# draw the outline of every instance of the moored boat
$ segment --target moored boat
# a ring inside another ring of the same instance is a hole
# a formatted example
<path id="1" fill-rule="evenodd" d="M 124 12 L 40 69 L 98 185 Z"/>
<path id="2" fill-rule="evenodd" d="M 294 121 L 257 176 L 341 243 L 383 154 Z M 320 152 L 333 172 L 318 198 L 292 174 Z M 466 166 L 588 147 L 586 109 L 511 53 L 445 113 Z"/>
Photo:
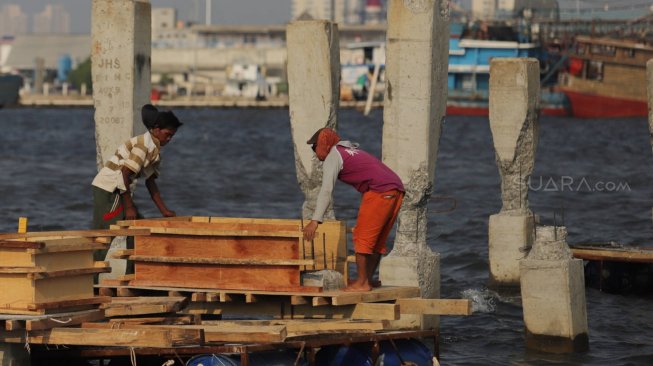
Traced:
<path id="1" fill-rule="evenodd" d="M 574 117 L 589 118 L 614 117 L 631 117 L 646 116 L 648 112 L 646 84 L 646 60 L 653 58 L 653 47 L 642 42 L 630 40 L 620 40 L 609 38 L 599 38 L 584 36 L 578 36 L 575 41 L 575 48 L 570 52 L 567 72 L 562 75 L 559 89 L 566 94 L 569 99 Z"/>
<path id="2" fill-rule="evenodd" d="M 8 106 L 16 105 L 18 103 L 19 95 L 19 90 L 23 83 L 22 77 L 15 75 L 9 74 L 0 75 L 0 108 Z"/>

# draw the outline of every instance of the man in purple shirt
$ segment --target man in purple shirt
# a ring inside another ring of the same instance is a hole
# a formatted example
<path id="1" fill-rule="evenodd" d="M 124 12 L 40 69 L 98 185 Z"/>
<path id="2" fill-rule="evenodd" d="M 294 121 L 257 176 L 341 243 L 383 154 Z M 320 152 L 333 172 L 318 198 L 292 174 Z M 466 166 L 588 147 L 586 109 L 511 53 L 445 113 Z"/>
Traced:
<path id="1" fill-rule="evenodd" d="M 380 260 L 381 255 L 387 253 L 386 244 L 387 238 L 396 220 L 404 195 L 404 187 L 399 177 L 376 157 L 358 148 L 358 144 L 340 140 L 336 132 L 329 128 L 321 128 L 306 142 L 311 145 L 319 160 L 323 162 L 323 178 L 312 219 L 303 231 L 305 240 L 313 240 L 318 225 L 322 220 L 331 198 L 336 178 L 352 186 L 363 194 L 356 224 L 353 230 L 353 236 L 358 278 L 349 284 L 345 291 L 369 291 L 380 284 L 372 279 Z"/>

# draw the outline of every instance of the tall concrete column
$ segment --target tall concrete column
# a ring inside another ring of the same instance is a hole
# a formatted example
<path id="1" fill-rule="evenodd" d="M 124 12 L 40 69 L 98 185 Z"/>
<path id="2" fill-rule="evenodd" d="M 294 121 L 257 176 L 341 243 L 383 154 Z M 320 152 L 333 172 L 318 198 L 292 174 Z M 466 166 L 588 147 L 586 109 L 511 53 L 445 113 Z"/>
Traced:
<path id="1" fill-rule="evenodd" d="M 538 137 L 539 97 L 540 90 L 539 81 L 539 65 L 537 59 L 513 58 L 496 58 L 491 61 L 490 70 L 489 116 L 490 124 L 501 181 L 502 207 L 500 213 L 490 216 L 489 223 L 489 248 L 490 284 L 495 287 L 518 287 L 520 278 L 519 261 L 523 257 L 525 248 L 531 247 L 533 239 L 533 216 L 528 206 L 528 180 L 533 170 Z"/>
<path id="2" fill-rule="evenodd" d="M 141 109 L 144 104 L 150 103 L 151 79 L 151 4 L 146 0 L 93 0 L 92 13 L 92 44 L 91 55 L 92 61 L 93 95 L 95 109 L 96 157 L 98 171 L 115 152 L 119 146 L 133 136 L 144 133 L 146 129 L 141 120 Z M 101 274 L 100 278 L 111 278 L 125 274 L 126 260 L 110 259 L 111 273 Z M 126 237 L 116 237 L 110 247 L 108 259 L 113 251 L 127 248 Z"/>
<path id="3" fill-rule="evenodd" d="M 537 226 L 535 242 L 526 259 L 521 261 L 521 291 L 524 321 L 526 329 L 526 348 L 547 352 L 562 353 L 585 351 L 589 348 L 583 263 L 582 259 L 574 259 L 566 242 L 566 228 Z"/>
<path id="4" fill-rule="evenodd" d="M 287 26 L 287 67 L 289 87 L 289 110 L 297 176 L 300 187 L 305 197 L 302 212 L 303 218 L 310 218 L 314 210 L 322 179 L 321 163 L 316 157 L 306 142 L 319 128 L 325 127 L 336 128 L 337 122 L 337 111 L 339 104 L 339 89 L 340 69 L 338 28 L 336 24 L 325 20 L 313 20 L 309 21 L 295 21 Z M 324 218 L 335 218 L 331 204 Z"/>
<path id="5" fill-rule="evenodd" d="M 653 59 L 647 61 L 647 83 L 648 105 L 648 119 L 649 123 L 650 139 L 651 145 L 653 148 Z M 653 208 L 652 213 L 653 215 Z"/>
<path id="6" fill-rule="evenodd" d="M 386 90 L 384 104 L 384 119 L 382 153 L 384 162 L 400 176 L 406 189 L 406 195 L 399 215 L 393 252 L 381 260 L 380 278 L 384 285 L 420 286 L 423 298 L 438 298 L 440 291 L 439 253 L 431 251 L 426 244 L 427 218 L 427 204 L 432 192 L 442 121 L 446 111 L 449 26 L 449 9 L 447 0 L 431 0 L 409 1 L 393 0 L 389 2 L 386 61 Z M 431 316 L 413 318 L 413 325 L 428 328 L 437 327 L 438 317 Z"/>
<path id="7" fill-rule="evenodd" d="M 142 106 L 150 102 L 151 80 L 151 4 L 146 0 L 93 0 L 92 13 L 92 70 L 98 171 L 113 154 L 117 147 L 133 136 L 146 132 L 141 121 L 140 112 Z"/>

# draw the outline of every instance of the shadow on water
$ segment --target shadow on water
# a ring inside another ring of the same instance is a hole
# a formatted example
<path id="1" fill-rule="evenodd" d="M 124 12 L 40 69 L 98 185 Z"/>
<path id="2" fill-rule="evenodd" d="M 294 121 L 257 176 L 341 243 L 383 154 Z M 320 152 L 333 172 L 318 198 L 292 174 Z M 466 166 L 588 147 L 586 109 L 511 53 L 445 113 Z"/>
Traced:
<path id="1" fill-rule="evenodd" d="M 568 355 L 555 355 L 527 352 L 524 346 L 523 325 L 520 298 L 502 296 L 487 290 L 487 218 L 501 209 L 500 184 L 488 121 L 483 118 L 449 117 L 442 130 L 437 166 L 434 197 L 455 198 L 456 210 L 447 213 L 451 199 L 430 200 L 428 245 L 441 254 L 441 281 L 443 298 L 471 298 L 477 311 L 472 317 L 442 317 L 442 364 L 452 365 L 653 365 L 653 319 L 650 314 L 652 298 L 605 294 L 593 289 L 586 290 L 590 345 L 590 352 Z M 531 208 L 547 223 L 552 223 L 553 212 L 564 207 L 569 243 L 617 241 L 621 243 L 650 245 L 653 232 L 651 217 L 653 190 L 653 160 L 646 121 L 641 119 L 587 121 L 562 118 L 542 118 L 535 168 L 529 187 Z M 287 110 L 243 110 L 183 109 L 176 112 L 185 124 L 169 145 L 163 149 L 162 175 L 158 182 L 167 205 L 182 215 L 298 218 L 303 198 L 297 184 Z M 87 109 L 0 109 L 0 170 L 4 177 L 0 184 L 0 232 L 16 231 L 18 216 L 30 217 L 30 230 L 85 229 L 89 227 L 92 207 L 90 183 L 96 171 L 93 112 Z M 353 110 L 342 110 L 339 115 L 339 132 L 344 138 L 359 142 L 364 149 L 381 156 L 382 111 L 375 110 L 368 118 Z M 339 218 L 354 225 L 359 199 L 358 192 L 340 183 L 335 190 L 335 209 Z M 145 216 L 156 216 L 157 212 L 140 182 L 135 201 Z M 607 183 L 615 183 L 615 189 L 608 189 Z M 561 185 L 571 179 L 575 184 Z"/>

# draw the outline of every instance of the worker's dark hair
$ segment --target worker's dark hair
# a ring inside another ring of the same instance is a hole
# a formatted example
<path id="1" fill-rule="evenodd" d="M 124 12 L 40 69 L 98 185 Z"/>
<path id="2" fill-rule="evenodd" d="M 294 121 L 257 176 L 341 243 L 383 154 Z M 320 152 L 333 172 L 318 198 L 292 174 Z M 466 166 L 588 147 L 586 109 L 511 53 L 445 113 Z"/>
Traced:
<path id="1" fill-rule="evenodd" d="M 143 123 L 148 130 L 155 128 L 168 129 L 176 129 L 183 125 L 175 115 L 170 111 L 159 111 L 157 108 L 150 104 L 147 104 L 142 107 L 141 114 Z"/>
<path id="2" fill-rule="evenodd" d="M 142 107 L 141 111 L 142 121 L 145 126 L 148 130 L 154 128 L 157 118 L 159 112 L 157 108 L 150 104 L 147 104 Z"/>
<path id="3" fill-rule="evenodd" d="M 183 125 L 175 115 L 172 111 L 163 111 L 158 113 L 154 126 L 151 128 L 170 129 L 177 129 Z"/>

